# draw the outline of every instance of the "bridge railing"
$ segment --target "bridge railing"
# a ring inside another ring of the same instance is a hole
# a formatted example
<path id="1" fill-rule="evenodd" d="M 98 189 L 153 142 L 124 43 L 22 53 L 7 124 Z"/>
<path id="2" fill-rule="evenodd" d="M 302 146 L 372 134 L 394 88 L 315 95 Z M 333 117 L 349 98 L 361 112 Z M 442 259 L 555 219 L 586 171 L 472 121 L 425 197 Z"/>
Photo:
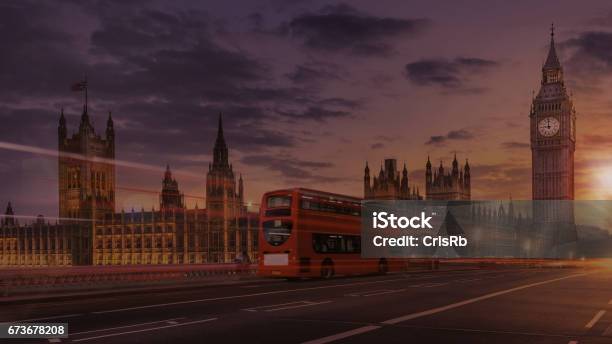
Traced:
<path id="1" fill-rule="evenodd" d="M 77 290 L 107 288 L 111 285 L 121 286 L 140 285 L 161 285 L 165 283 L 190 282 L 196 282 L 210 280 L 225 280 L 238 279 L 242 277 L 256 275 L 256 265 L 242 264 L 192 264 L 190 265 L 162 265 L 158 266 L 144 265 L 118 266 L 79 266 L 56 268 L 20 268 L 0 269 L 0 297 L 22 293 L 26 293 L 76 289 Z"/>

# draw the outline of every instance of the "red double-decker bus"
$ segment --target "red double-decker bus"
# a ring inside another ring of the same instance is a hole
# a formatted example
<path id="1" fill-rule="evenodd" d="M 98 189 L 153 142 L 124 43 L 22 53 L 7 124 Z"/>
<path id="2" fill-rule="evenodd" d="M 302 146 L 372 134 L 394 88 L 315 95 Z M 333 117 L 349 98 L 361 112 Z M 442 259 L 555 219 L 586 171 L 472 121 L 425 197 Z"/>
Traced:
<path id="1" fill-rule="evenodd" d="M 329 278 L 335 275 L 350 275 L 374 273 L 386 273 L 390 268 L 388 259 L 361 259 L 361 199 L 353 197 L 301 188 L 268 192 L 263 195 L 260 212 L 259 250 L 260 256 L 258 274 L 264 276 L 283 277 L 287 278 L 318 277 Z"/>

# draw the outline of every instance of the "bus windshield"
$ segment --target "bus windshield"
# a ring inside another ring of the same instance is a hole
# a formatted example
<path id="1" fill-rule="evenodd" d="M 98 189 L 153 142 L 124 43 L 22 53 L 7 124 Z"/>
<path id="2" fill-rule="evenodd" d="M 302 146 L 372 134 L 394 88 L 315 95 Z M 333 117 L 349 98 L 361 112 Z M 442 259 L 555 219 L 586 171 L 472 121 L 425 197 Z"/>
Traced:
<path id="1" fill-rule="evenodd" d="M 278 220 L 264 221 L 262 227 L 265 240 L 272 246 L 278 246 L 282 244 L 288 240 L 291 234 L 292 229 L 292 225 L 291 221 Z"/>
<path id="2" fill-rule="evenodd" d="M 291 205 L 291 196 L 286 196 L 282 195 L 284 196 L 272 196 L 268 197 L 266 206 L 269 208 L 286 207 L 290 207 Z"/>

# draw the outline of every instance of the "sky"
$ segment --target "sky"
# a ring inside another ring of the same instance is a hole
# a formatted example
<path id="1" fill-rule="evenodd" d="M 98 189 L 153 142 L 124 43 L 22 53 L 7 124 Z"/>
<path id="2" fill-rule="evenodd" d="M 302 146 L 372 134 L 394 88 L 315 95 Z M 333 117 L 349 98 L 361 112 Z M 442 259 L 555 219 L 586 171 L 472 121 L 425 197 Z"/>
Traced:
<path id="1" fill-rule="evenodd" d="M 375 172 L 384 158 L 395 158 L 409 169 L 409 183 L 424 189 L 424 167 L 428 155 L 434 164 L 449 166 L 455 152 L 462 164 L 468 158 L 472 169 L 472 199 L 531 199 L 531 161 L 528 114 L 533 91 L 539 88 L 541 68 L 548 50 L 550 27 L 554 21 L 557 48 L 577 112 L 576 190 L 577 199 L 612 199 L 612 93 L 608 91 L 612 78 L 612 4 L 606 1 L 463 1 L 460 6 L 451 1 L 226 1 L 60 1 L 54 2 L 2 1 L 0 12 L 0 207 L 10 200 L 17 214 L 57 216 L 57 127 L 60 109 L 64 108 L 70 134 L 77 129 L 82 106 L 82 95 L 70 91 L 70 84 L 88 76 L 90 114 L 98 133 L 103 134 L 109 110 L 115 120 L 116 158 L 126 163 L 117 167 L 117 209 L 157 207 L 164 167 L 169 163 L 190 208 L 204 203 L 205 174 L 212 156 L 218 113 L 223 112 L 226 139 L 234 169 L 244 177 L 246 198 L 256 208 L 264 191 L 299 186 L 358 196 L 363 194 L 363 172 L 366 160 Z"/>

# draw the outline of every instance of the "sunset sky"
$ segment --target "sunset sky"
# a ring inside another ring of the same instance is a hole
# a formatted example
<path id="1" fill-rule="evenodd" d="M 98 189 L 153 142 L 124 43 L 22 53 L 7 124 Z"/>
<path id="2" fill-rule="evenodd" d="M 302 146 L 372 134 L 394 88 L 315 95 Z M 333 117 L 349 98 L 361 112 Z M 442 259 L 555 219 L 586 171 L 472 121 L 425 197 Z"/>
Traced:
<path id="1" fill-rule="evenodd" d="M 383 158 L 396 157 L 400 166 L 406 161 L 411 183 L 424 189 L 424 167 L 428 154 L 436 166 L 442 159 L 447 167 L 455 151 L 462 164 L 468 157 L 472 168 L 472 199 L 531 199 L 531 169 L 528 115 L 532 92 L 539 88 L 541 68 L 548 48 L 551 22 L 555 22 L 555 37 L 568 88 L 573 95 L 577 113 L 576 189 L 577 199 L 612 199 L 612 4 L 608 1 L 466 1 L 462 2 L 422 1 L 271 1 L 210 1 L 54 2 L 2 1 L 0 9 L 0 207 L 12 200 L 16 214 L 57 216 L 57 158 L 50 154 L 57 148 L 57 124 L 60 108 L 64 106 L 70 133 L 77 129 L 82 103 L 81 94 L 70 92 L 70 84 L 88 75 L 90 108 L 97 132 L 102 134 L 109 110 L 115 120 L 117 159 L 127 163 L 117 168 L 118 209 L 157 207 L 165 163 L 171 166 L 190 207 L 204 203 L 205 173 L 211 160 L 218 113 L 223 112 L 226 137 L 234 169 L 244 175 L 246 198 L 257 205 L 263 191 L 300 185 L 360 197 L 365 160 L 376 173 Z"/>

